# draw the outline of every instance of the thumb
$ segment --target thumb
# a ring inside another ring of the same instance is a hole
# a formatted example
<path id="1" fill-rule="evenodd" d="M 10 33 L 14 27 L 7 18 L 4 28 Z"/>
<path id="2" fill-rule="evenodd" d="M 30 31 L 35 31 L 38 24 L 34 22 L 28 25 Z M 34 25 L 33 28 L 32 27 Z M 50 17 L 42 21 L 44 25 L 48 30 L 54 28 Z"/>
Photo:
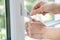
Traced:
<path id="1" fill-rule="evenodd" d="M 40 22 L 40 21 L 33 19 L 32 18 L 32 22 Z"/>
<path id="2" fill-rule="evenodd" d="M 33 10 L 31 11 L 30 16 L 37 15 L 35 14 L 40 14 L 40 7 L 39 9 Z"/>

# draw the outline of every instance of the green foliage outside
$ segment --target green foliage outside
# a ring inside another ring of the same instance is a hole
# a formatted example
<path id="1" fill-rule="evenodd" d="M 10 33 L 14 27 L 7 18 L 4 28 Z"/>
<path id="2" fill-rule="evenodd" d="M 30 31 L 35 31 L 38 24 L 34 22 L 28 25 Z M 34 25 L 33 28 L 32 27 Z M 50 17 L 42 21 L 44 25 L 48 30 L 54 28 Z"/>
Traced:
<path id="1" fill-rule="evenodd" d="M 0 19 L 0 28 L 5 28 L 5 16 L 3 14 L 2 16 L 0 15 L 1 16 Z"/>
<path id="2" fill-rule="evenodd" d="M 4 4 L 4 0 L 0 0 L 0 5 L 3 5 Z"/>
<path id="3" fill-rule="evenodd" d="M 0 28 L 5 28 L 5 12 L 4 9 L 5 11 L 4 4 L 4 0 L 0 0 Z"/>
<path id="4" fill-rule="evenodd" d="M 38 0 L 25 0 L 26 2 L 25 9 L 29 12 L 30 12 L 33 6 L 33 4 Z"/>
<path id="5" fill-rule="evenodd" d="M 4 3 L 5 0 L 0 0 L 0 40 L 5 39 L 6 39 L 6 33 L 5 22 L 5 3 L 4 5 L 5 1 Z"/>

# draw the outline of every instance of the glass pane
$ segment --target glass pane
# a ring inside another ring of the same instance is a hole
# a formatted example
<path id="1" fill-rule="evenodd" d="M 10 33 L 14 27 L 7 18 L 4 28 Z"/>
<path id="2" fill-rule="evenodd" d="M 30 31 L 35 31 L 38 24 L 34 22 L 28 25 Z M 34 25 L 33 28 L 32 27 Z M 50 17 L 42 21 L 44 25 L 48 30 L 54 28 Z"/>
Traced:
<path id="1" fill-rule="evenodd" d="M 6 21 L 5 23 L 6 18 L 5 7 L 5 0 L 0 0 L 0 40 L 6 40 Z"/>

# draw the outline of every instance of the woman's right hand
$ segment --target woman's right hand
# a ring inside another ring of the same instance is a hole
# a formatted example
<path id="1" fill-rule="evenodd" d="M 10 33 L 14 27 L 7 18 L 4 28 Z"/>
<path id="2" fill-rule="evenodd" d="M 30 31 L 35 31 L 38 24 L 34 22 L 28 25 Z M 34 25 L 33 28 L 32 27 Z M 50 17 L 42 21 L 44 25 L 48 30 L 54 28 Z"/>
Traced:
<path id="1" fill-rule="evenodd" d="M 30 14 L 32 16 L 36 14 L 41 14 L 45 15 L 46 13 L 50 13 L 55 14 L 60 13 L 60 5 L 59 4 L 51 3 L 53 4 L 44 3 L 44 5 L 42 5 L 36 9 L 32 10 Z M 34 7 L 35 8 L 37 5 Z"/>

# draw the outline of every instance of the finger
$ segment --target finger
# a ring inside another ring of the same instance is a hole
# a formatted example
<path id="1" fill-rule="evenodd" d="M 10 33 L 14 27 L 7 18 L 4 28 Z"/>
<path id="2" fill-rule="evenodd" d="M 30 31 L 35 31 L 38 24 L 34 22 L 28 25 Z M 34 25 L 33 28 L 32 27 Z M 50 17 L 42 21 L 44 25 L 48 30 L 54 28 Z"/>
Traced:
<path id="1" fill-rule="evenodd" d="M 45 8 L 38 8 L 40 9 L 33 10 L 31 11 L 30 16 L 36 15 L 37 14 L 41 14 L 46 15 L 44 14 L 48 13 Z"/>
<path id="2" fill-rule="evenodd" d="M 47 12 L 48 14 L 48 12 L 41 10 L 40 9 L 40 8 L 36 10 L 34 10 L 30 13 L 30 17 L 31 16 L 38 14 L 42 14 L 45 15 Z"/>
<path id="3" fill-rule="evenodd" d="M 37 15 L 35 14 L 40 14 L 40 10 L 39 12 L 40 9 L 41 8 L 34 10 L 31 11 L 30 16 Z"/>
<path id="4" fill-rule="evenodd" d="M 33 7 L 33 10 L 40 8 L 41 6 L 45 4 L 45 2 L 41 2 L 43 1 L 39 2 Z"/>
<path id="5" fill-rule="evenodd" d="M 34 10 L 40 8 L 40 6 L 41 5 L 37 4 L 32 8 Z"/>
<path id="6" fill-rule="evenodd" d="M 44 15 L 48 13 L 48 12 L 43 11 L 42 14 Z"/>
<path id="7" fill-rule="evenodd" d="M 27 35 L 31 37 L 32 35 L 31 27 L 32 27 L 30 22 L 27 23 L 28 27 L 26 28 L 27 34 Z"/>
<path id="8" fill-rule="evenodd" d="M 32 18 L 32 22 L 40 22 L 40 21 L 33 19 Z"/>
<path id="9" fill-rule="evenodd" d="M 39 9 L 40 13 L 40 14 L 45 15 L 47 12 L 48 14 L 48 12 L 45 7 L 43 7 Z"/>

